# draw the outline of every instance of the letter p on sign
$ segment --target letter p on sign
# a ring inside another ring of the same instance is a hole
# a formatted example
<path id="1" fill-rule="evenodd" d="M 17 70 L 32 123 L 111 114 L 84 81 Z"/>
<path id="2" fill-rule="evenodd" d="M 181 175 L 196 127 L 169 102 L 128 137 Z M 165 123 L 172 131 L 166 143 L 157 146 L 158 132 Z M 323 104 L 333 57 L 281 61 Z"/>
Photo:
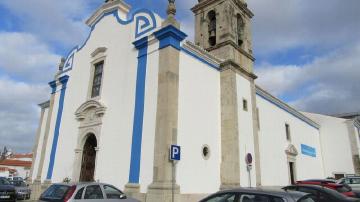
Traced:
<path id="1" fill-rule="evenodd" d="M 179 161 L 181 157 L 181 147 L 177 145 L 171 145 L 170 150 L 170 160 L 177 161 Z"/>

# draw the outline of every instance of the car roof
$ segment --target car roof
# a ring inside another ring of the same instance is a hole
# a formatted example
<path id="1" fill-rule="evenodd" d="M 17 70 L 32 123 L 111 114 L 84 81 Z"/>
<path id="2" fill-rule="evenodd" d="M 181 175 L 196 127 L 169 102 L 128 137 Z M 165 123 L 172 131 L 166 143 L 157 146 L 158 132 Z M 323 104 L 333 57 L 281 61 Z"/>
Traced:
<path id="1" fill-rule="evenodd" d="M 78 186 L 97 185 L 105 185 L 114 186 L 106 183 L 94 182 L 71 182 L 69 183 L 53 183 L 53 185 L 58 185 L 71 186 L 75 186 L 73 185 Z"/>
<path id="2" fill-rule="evenodd" d="M 308 193 L 306 193 L 295 191 L 286 191 L 279 188 L 237 188 L 233 189 L 225 190 L 217 192 L 218 193 L 226 193 L 231 192 L 242 193 L 259 194 L 270 195 L 275 196 L 288 198 L 286 197 L 290 196 L 296 199 L 300 198 L 306 195 L 308 195 Z"/>
<path id="3" fill-rule="evenodd" d="M 305 187 L 318 190 L 321 190 L 329 194 L 331 194 L 338 198 L 345 199 L 343 198 L 347 198 L 344 195 L 332 189 L 328 188 L 324 186 L 317 185 L 303 184 L 298 184 L 294 185 L 290 185 L 282 188 L 285 189 L 288 187 Z"/>

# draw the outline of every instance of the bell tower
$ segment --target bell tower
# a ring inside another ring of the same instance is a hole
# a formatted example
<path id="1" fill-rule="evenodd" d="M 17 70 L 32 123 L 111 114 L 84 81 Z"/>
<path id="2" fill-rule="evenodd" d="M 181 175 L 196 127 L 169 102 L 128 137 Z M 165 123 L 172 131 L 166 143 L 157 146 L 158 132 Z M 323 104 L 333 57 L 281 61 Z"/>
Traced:
<path id="1" fill-rule="evenodd" d="M 195 43 L 216 56 L 226 61 L 230 61 L 237 64 L 237 66 L 248 73 L 253 73 L 253 64 L 254 60 L 252 48 L 251 26 L 251 19 L 254 15 L 248 8 L 244 0 L 198 0 L 198 4 L 193 7 L 192 10 L 195 15 Z"/>
<path id="2" fill-rule="evenodd" d="M 253 73 L 254 60 L 252 46 L 251 20 L 254 15 L 247 6 L 245 0 L 198 0 L 198 2 L 192 9 L 195 16 L 195 44 L 203 48 L 224 61 L 220 65 L 221 115 L 221 144 L 220 189 L 225 189 L 237 187 L 245 184 L 246 180 L 243 173 L 246 173 L 243 152 L 246 148 L 245 143 L 249 145 L 253 144 L 253 149 L 248 151 L 254 155 L 255 165 L 253 170 L 256 176 L 255 182 L 257 187 L 261 185 L 261 177 L 260 156 L 257 115 L 255 79 L 258 77 Z M 250 109 L 244 113 L 243 106 L 245 101 L 241 99 L 249 100 Z M 238 121 L 244 121 L 251 124 L 252 131 L 244 132 L 249 125 L 246 126 Z M 246 141 L 253 139 L 252 143 Z"/>

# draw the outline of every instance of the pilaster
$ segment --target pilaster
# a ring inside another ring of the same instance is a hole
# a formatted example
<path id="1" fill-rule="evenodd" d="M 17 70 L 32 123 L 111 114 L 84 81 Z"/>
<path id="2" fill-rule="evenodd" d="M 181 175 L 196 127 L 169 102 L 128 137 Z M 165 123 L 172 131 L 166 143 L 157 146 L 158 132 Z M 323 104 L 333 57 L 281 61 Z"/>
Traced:
<path id="1" fill-rule="evenodd" d="M 56 88 L 57 87 L 56 80 L 49 82 L 49 86 L 51 87 L 51 95 L 49 103 L 49 107 L 46 124 L 45 129 L 45 131 L 42 145 L 41 149 L 39 165 L 37 174 L 36 181 L 40 181 L 41 183 L 43 169 L 44 165 L 44 162 L 47 149 L 49 135 L 50 131 L 50 127 L 52 119 L 52 115 L 54 104 Z"/>
<path id="2" fill-rule="evenodd" d="M 230 67 L 225 67 L 220 73 L 221 99 L 221 155 L 220 176 L 221 182 L 220 189 L 226 189 L 238 187 L 240 186 L 240 169 L 239 146 L 239 141 L 238 114 L 238 101 L 237 96 L 236 75 L 236 71 Z"/>
<path id="3" fill-rule="evenodd" d="M 172 201 L 172 191 L 174 187 L 174 200 L 179 201 L 180 186 L 172 181 L 173 170 L 172 163 L 169 159 L 168 151 L 171 144 L 176 144 L 177 140 L 178 120 L 178 107 L 179 85 L 179 66 L 180 42 L 187 36 L 176 27 L 170 24 L 164 23 L 164 27 L 155 33 L 156 38 L 159 40 L 159 62 L 158 85 L 158 92 L 155 136 L 154 155 L 153 182 L 148 188 L 148 193 L 146 199 L 147 202 L 156 202 L 160 201 L 164 202 L 168 202 Z"/>
<path id="4" fill-rule="evenodd" d="M 36 159 L 38 154 L 37 154 L 39 143 L 40 137 L 42 132 L 41 130 L 44 119 L 45 109 L 49 107 L 49 105 L 50 101 L 49 101 L 39 104 L 39 106 L 41 109 L 40 119 L 39 122 L 37 131 L 36 136 L 35 144 L 33 148 L 33 153 L 32 162 L 33 162 L 31 166 L 30 175 L 29 180 L 30 178 L 29 184 L 32 180 L 33 178 L 33 174 L 35 167 L 34 169 Z"/>
<path id="5" fill-rule="evenodd" d="M 51 149 L 49 166 L 48 169 L 46 180 L 51 181 L 55 162 L 57 146 L 59 135 L 61 123 L 63 108 L 65 96 L 65 93 L 69 76 L 66 75 L 59 78 L 59 82 L 61 83 L 62 87 L 60 93 L 58 110 L 57 111 L 56 123 L 55 124 L 54 136 Z"/>

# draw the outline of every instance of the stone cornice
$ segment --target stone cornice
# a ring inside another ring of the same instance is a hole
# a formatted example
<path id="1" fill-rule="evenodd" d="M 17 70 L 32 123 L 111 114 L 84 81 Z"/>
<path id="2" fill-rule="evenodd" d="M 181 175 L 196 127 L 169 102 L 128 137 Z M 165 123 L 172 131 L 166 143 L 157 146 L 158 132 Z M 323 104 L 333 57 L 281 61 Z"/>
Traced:
<path id="1" fill-rule="evenodd" d="M 182 47 L 193 53 L 207 61 L 211 63 L 213 63 L 218 66 L 220 66 L 221 63 L 224 62 L 224 61 L 218 58 L 201 47 L 196 45 L 193 43 L 189 41 L 185 41 Z"/>
<path id="2" fill-rule="evenodd" d="M 223 46 L 230 45 L 237 49 L 238 51 L 251 60 L 253 61 L 257 60 L 254 57 L 243 49 L 233 41 L 229 40 L 219 43 L 212 47 L 206 49 L 207 51 L 211 51 L 219 48 Z"/>
<path id="3" fill-rule="evenodd" d="M 191 9 L 195 14 L 197 11 L 202 9 L 220 0 L 204 0 L 196 5 L 192 8 Z M 232 2 L 236 4 L 249 18 L 252 18 L 254 15 L 248 8 L 246 3 L 243 3 L 237 0 L 232 0 Z"/>
<path id="4" fill-rule="evenodd" d="M 39 107 L 41 107 L 41 109 L 45 109 L 49 107 L 50 106 L 50 102 L 48 99 L 48 101 L 38 104 Z"/>
<path id="5" fill-rule="evenodd" d="M 279 99 L 275 97 L 269 93 L 258 86 L 256 86 L 256 94 L 257 94 L 267 100 L 274 104 L 283 109 L 289 113 L 300 119 L 310 125 L 318 129 L 320 128 L 320 125 L 306 116 L 295 109 L 291 107 Z"/>
<path id="6" fill-rule="evenodd" d="M 117 9 L 129 14 L 131 7 L 122 0 L 116 0 L 111 2 L 103 4 L 100 8 L 98 8 L 95 12 L 86 22 L 87 25 L 91 27 L 103 14 Z"/>
<path id="7" fill-rule="evenodd" d="M 250 72 L 249 72 L 242 67 L 237 63 L 232 60 L 228 60 L 224 61 L 224 62 L 220 64 L 221 68 L 221 71 L 225 70 L 231 67 L 234 67 L 236 70 L 252 79 L 257 79 L 257 77 L 254 73 Z"/>

